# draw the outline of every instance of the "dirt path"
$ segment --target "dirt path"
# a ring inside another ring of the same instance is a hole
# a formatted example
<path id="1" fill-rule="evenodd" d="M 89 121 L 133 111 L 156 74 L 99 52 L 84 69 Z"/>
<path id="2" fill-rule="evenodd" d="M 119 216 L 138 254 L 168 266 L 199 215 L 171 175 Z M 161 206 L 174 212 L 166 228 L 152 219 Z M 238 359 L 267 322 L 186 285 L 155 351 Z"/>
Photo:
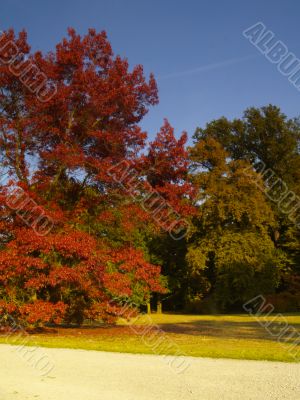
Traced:
<path id="1" fill-rule="evenodd" d="M 0 400 L 7 400 L 178 400 L 232 400 L 237 399 L 250 400 L 271 400 L 294 399 L 300 400 L 300 364 L 296 364 L 233 360 L 221 360 L 185 357 L 186 369 L 179 375 L 174 368 L 169 366 L 170 361 L 162 356 L 124 354 L 64 349 L 41 349 L 40 355 L 45 354 L 54 361 L 54 369 L 46 376 L 41 376 L 40 372 L 30 364 L 28 355 L 11 346 L 5 345 L 0 345 Z"/>

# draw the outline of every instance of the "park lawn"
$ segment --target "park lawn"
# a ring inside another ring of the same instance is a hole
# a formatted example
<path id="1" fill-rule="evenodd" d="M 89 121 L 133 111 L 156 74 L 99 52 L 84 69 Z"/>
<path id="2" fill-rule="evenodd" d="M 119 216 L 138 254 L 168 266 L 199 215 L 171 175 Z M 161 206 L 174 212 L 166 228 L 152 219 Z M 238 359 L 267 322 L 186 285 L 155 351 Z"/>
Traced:
<path id="1" fill-rule="evenodd" d="M 276 317 L 260 317 L 260 323 L 250 316 L 246 315 L 188 315 L 166 314 L 152 314 L 151 316 L 143 315 L 132 321 L 130 325 L 121 319 L 116 326 L 95 327 L 87 326 L 80 328 L 61 328 L 49 329 L 41 333 L 4 335 L 0 337 L 0 343 L 57 348 L 63 348 L 132 353 L 182 355 L 200 357 L 225 358 L 293 362 L 300 362 L 300 344 L 296 348 L 297 357 L 290 351 L 294 343 L 293 338 L 289 342 L 277 341 L 276 336 L 281 330 L 286 320 L 294 332 L 300 332 L 300 315 L 292 314 L 279 317 L 268 327 L 272 329 L 273 335 L 265 329 L 264 325 Z"/>

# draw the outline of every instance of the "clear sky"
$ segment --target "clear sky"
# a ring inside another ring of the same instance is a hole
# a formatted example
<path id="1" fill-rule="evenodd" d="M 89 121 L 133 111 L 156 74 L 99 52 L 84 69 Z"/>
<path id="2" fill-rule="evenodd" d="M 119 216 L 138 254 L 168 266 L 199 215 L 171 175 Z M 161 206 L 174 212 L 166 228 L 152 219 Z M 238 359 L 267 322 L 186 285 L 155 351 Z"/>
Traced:
<path id="1" fill-rule="evenodd" d="M 161 125 L 163 118 L 167 117 L 176 130 L 177 136 L 183 130 L 187 131 L 190 138 L 197 126 L 203 126 L 211 120 L 223 116 L 230 118 L 240 117 L 244 109 L 250 106 L 261 106 L 271 103 L 279 105 L 288 116 L 293 117 L 300 115 L 300 92 L 295 89 L 288 80 L 279 73 L 275 65 L 269 62 L 242 34 L 243 30 L 259 21 L 263 22 L 286 46 L 300 58 L 300 0 L 254 0 L 250 1 L 236 0 L 105 0 L 10 0 L 1 2 L 1 30 L 13 26 L 17 31 L 24 28 L 28 31 L 30 43 L 33 49 L 51 50 L 66 33 L 67 26 L 72 26 L 80 33 L 85 33 L 90 26 L 100 31 L 106 30 L 115 52 L 128 58 L 130 64 L 143 64 L 146 73 L 153 72 L 158 81 L 160 105 L 152 108 L 142 124 L 152 138 Z"/>

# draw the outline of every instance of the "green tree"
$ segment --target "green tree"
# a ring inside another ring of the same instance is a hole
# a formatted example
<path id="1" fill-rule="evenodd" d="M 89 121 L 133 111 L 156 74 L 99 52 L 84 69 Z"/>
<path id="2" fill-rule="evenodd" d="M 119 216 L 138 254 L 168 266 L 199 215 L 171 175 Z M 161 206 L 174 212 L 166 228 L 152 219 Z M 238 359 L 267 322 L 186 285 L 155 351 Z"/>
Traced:
<path id="1" fill-rule="evenodd" d="M 276 223 L 272 226 L 271 237 L 276 247 L 286 254 L 286 268 L 292 276 L 300 274 L 300 242 L 299 227 L 300 205 L 300 128 L 299 119 L 288 119 L 277 106 L 272 105 L 260 108 L 250 108 L 245 111 L 241 119 L 235 119 L 231 121 L 223 117 L 207 124 L 205 128 L 198 128 L 195 133 L 194 140 L 199 141 L 214 138 L 225 148 L 231 160 L 247 160 L 257 172 L 261 174 L 263 180 L 259 186 L 265 195 L 265 199 L 272 208 Z M 283 203 L 291 198 L 290 215 L 282 206 L 281 199 Z M 282 282 L 290 281 L 285 274 L 282 278 Z"/>
<path id="2" fill-rule="evenodd" d="M 215 300 L 219 309 L 224 310 L 233 307 L 239 307 L 247 300 L 256 294 L 272 292 L 279 283 L 279 274 L 283 266 L 283 256 L 275 247 L 269 233 L 271 228 L 276 224 L 272 210 L 256 183 L 260 178 L 245 160 L 233 160 L 219 142 L 211 136 L 198 140 L 190 150 L 192 165 L 191 177 L 198 190 L 197 204 L 199 209 L 194 221 L 187 254 L 187 260 L 189 268 L 190 284 L 189 301 L 198 300 L 208 295 Z"/>
<path id="3" fill-rule="evenodd" d="M 283 114 L 279 108 L 273 105 L 269 105 L 261 108 L 249 108 L 245 111 L 242 119 L 235 119 L 230 121 L 224 117 L 211 122 L 204 128 L 197 128 L 194 137 L 197 140 L 208 138 L 214 138 L 219 141 L 233 159 L 237 160 L 241 159 L 245 159 L 249 161 L 257 168 L 258 172 L 261 170 L 261 163 L 272 170 L 294 190 L 299 188 L 300 180 L 300 156 L 299 152 L 300 138 L 300 129 L 299 120 L 295 119 L 289 119 Z"/>

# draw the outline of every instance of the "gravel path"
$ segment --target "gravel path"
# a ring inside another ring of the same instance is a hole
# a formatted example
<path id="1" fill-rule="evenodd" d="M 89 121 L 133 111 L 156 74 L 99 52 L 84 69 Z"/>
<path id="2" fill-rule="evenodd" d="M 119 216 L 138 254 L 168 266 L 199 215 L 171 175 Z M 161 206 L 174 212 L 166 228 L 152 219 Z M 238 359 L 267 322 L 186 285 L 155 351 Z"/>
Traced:
<path id="1" fill-rule="evenodd" d="M 5 345 L 0 345 L 0 400 L 7 400 L 159 400 L 236 400 L 300 399 L 300 364 L 290 364 L 286 363 L 200 358 L 184 357 L 186 369 L 179 375 L 176 370 L 168 365 L 168 359 L 162 356 L 124 354 L 64 349 L 38 349 L 41 355 L 46 355 L 54 361 L 54 369 L 47 375 L 43 377 L 30 360 L 29 353 L 16 347 Z"/>

